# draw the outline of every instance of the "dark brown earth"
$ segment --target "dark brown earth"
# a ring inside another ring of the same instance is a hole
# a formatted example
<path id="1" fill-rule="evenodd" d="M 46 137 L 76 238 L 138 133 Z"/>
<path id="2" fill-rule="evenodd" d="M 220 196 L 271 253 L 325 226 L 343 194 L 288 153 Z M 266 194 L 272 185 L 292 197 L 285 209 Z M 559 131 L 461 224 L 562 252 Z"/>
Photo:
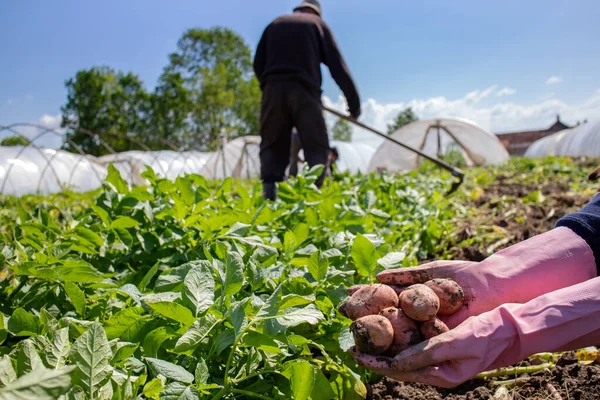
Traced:
<path id="1" fill-rule="evenodd" d="M 567 184 L 561 183 L 539 187 L 532 184 L 513 183 L 507 182 L 511 177 L 498 176 L 495 184 L 488 186 L 479 197 L 471 202 L 471 206 L 480 211 L 475 219 L 461 222 L 458 229 L 449 245 L 449 256 L 453 259 L 459 259 L 473 261 L 481 261 L 492 253 L 552 229 L 560 218 L 567 214 L 578 210 L 591 200 L 591 195 L 583 195 L 571 190 Z M 504 240 L 486 243 L 485 240 L 479 240 L 473 245 L 457 245 L 463 242 L 473 238 L 482 236 L 482 226 L 505 232 L 506 236 Z M 527 201 L 527 197 L 539 190 L 544 197 L 543 202 Z"/>
<path id="2" fill-rule="evenodd" d="M 565 353 L 554 368 L 530 375 L 523 375 L 519 377 L 527 382 L 522 386 L 510 388 L 509 392 L 515 400 L 519 399 L 536 400 L 558 399 L 583 400 L 595 400 L 600 399 L 600 368 L 599 364 L 587 365 L 580 365 L 573 353 Z M 473 380 L 453 389 L 440 389 L 420 384 L 404 384 L 386 378 L 371 386 L 371 400 L 436 400 L 440 399 L 455 400 L 484 400 L 494 399 L 495 388 L 491 388 L 490 381 Z M 508 380 L 512 377 L 499 377 L 497 381 Z M 558 393 L 559 397 L 551 393 L 552 387 Z"/>

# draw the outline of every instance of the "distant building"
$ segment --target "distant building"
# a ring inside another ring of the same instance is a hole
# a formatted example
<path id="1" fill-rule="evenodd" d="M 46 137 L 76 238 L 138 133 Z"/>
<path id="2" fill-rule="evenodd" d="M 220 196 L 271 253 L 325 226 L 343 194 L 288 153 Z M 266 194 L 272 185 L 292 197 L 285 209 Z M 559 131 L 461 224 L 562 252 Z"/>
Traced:
<path id="1" fill-rule="evenodd" d="M 560 116 L 557 115 L 557 120 L 552 126 L 545 130 L 529 131 L 514 132 L 496 133 L 496 134 L 511 156 L 520 156 L 524 154 L 529 146 L 534 142 L 540 139 L 560 131 L 571 128 L 571 127 L 565 124 L 560 120 Z"/>

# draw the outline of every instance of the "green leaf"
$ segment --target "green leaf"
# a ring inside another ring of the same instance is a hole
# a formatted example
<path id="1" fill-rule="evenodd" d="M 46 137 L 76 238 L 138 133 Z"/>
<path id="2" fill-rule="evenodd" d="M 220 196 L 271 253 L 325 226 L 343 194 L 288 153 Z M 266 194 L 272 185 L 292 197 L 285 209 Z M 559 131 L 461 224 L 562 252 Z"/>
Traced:
<path id="1" fill-rule="evenodd" d="M 291 372 L 290 381 L 294 400 L 308 400 L 314 388 L 315 380 L 315 367 L 308 362 L 309 361 L 301 360 L 303 361 L 291 362 Z"/>
<path id="2" fill-rule="evenodd" d="M 209 377 L 210 379 L 210 374 L 208 368 L 208 367 L 204 359 L 200 358 L 195 370 L 195 381 L 197 385 L 203 385 L 207 384 Z"/>
<path id="3" fill-rule="evenodd" d="M 10 358 L 8 355 L 4 355 L 0 360 L 0 384 L 4 386 L 8 385 L 17 379 L 17 375 L 14 369 Z"/>
<path id="4" fill-rule="evenodd" d="M 118 194 L 125 194 L 129 192 L 129 187 L 126 181 L 121 177 L 120 173 L 111 162 L 108 167 L 108 174 L 106 180 L 106 182 L 110 184 Z"/>
<path id="5" fill-rule="evenodd" d="M 27 374 L 8 385 L 0 389 L 0 400 L 28 399 L 45 400 L 53 400 L 58 398 L 64 394 L 69 390 L 71 383 L 70 373 L 76 367 L 66 367 L 58 370 L 40 369 Z"/>
<path id="6" fill-rule="evenodd" d="M 86 300 L 84 292 L 81 290 L 77 284 L 70 282 L 65 282 L 63 286 L 66 293 L 75 309 L 79 315 L 83 317 L 85 313 L 86 305 Z"/>
<path id="7" fill-rule="evenodd" d="M 67 260 L 62 262 L 62 264 L 58 269 L 58 279 L 64 282 L 89 283 L 99 282 L 103 279 L 103 275 L 90 264 L 82 260 Z"/>
<path id="8" fill-rule="evenodd" d="M 17 308 L 13 313 L 8 322 L 7 328 L 9 332 L 16 336 L 34 336 L 40 333 L 40 325 L 39 318 L 27 312 L 21 308 Z"/>
<path id="9" fill-rule="evenodd" d="M 23 375 L 27 373 L 45 367 L 31 339 L 27 339 L 21 343 L 21 347 L 18 354 L 17 361 L 17 368 L 19 375 Z"/>
<path id="10" fill-rule="evenodd" d="M 172 328 L 168 327 L 160 327 L 152 331 L 144 338 L 143 345 L 144 353 L 149 356 L 156 358 L 159 350 L 163 343 L 168 340 L 172 339 L 177 336 Z"/>
<path id="11" fill-rule="evenodd" d="M 135 342 L 136 341 L 145 334 L 144 329 L 147 323 L 152 317 L 145 315 L 142 307 L 130 307 L 122 310 L 113 315 L 105 322 L 104 327 L 108 340 L 119 338 L 125 341 Z"/>
<path id="12" fill-rule="evenodd" d="M 248 234 L 252 226 L 250 225 L 237 222 L 230 229 L 224 236 L 233 237 L 246 237 Z"/>
<path id="13" fill-rule="evenodd" d="M 175 381 L 189 384 L 193 382 L 194 376 L 181 366 L 162 360 L 154 358 L 145 358 L 151 370 L 155 376 L 162 375 L 167 378 Z"/>
<path id="14" fill-rule="evenodd" d="M 244 265 L 243 261 L 241 257 L 238 253 L 230 252 L 227 255 L 225 264 L 226 268 L 226 276 L 224 286 L 224 292 L 226 296 L 231 296 L 237 293 L 242 288 L 244 280 Z"/>
<path id="15" fill-rule="evenodd" d="M 145 290 L 152 279 L 156 274 L 158 270 L 159 264 L 157 263 L 156 262 L 144 276 L 140 283 L 139 282 L 138 288 L 141 292 Z"/>
<path id="16" fill-rule="evenodd" d="M 65 366 L 69 356 L 70 347 L 71 349 L 69 338 L 69 329 L 65 327 L 56 331 L 55 335 L 50 348 L 46 350 L 45 355 L 46 361 L 49 366 L 54 369 L 59 369 Z"/>
<path id="17" fill-rule="evenodd" d="M 294 233 L 296 241 L 296 245 L 297 247 L 302 245 L 309 238 L 310 230 L 309 225 L 305 223 L 299 223 L 294 229 Z"/>
<path id="18" fill-rule="evenodd" d="M 55 317 L 51 314 L 44 308 L 43 307 L 40 311 L 40 320 L 42 327 L 44 327 L 46 332 L 50 333 L 52 336 L 59 328 L 59 324 Z"/>
<path id="19" fill-rule="evenodd" d="M 271 318 L 276 316 L 281 302 L 281 285 L 279 285 L 271 295 L 267 301 L 261 306 L 255 318 L 259 320 L 264 319 Z"/>
<path id="20" fill-rule="evenodd" d="M 288 308 L 301 306 L 313 303 L 315 300 L 314 296 L 310 295 L 311 296 L 302 296 L 295 294 L 291 294 L 283 297 L 280 304 L 280 310 L 284 310 Z"/>
<path id="21" fill-rule="evenodd" d="M 110 226 L 110 229 L 125 229 L 134 228 L 139 226 L 139 222 L 133 218 L 124 216 L 117 219 L 112 222 Z"/>
<path id="22" fill-rule="evenodd" d="M 352 258 L 359 274 L 373 279 L 375 265 L 377 258 L 376 249 L 372 242 L 361 234 L 358 234 L 354 240 L 351 253 L 352 254 Z"/>
<path id="23" fill-rule="evenodd" d="M 209 313 L 203 318 L 201 318 L 194 322 L 192 326 L 188 330 L 177 342 L 173 350 L 177 353 L 184 353 L 193 349 L 210 334 L 213 328 L 218 325 L 221 321 L 217 319 L 213 314 Z"/>
<path id="24" fill-rule="evenodd" d="M 237 338 L 241 331 L 247 327 L 248 323 L 244 309 L 246 305 L 246 302 L 239 302 L 234 308 L 230 315 L 229 319 L 232 324 L 234 328 L 234 333 Z"/>
<path id="25" fill-rule="evenodd" d="M 118 342 L 115 349 L 113 358 L 111 360 L 111 364 L 117 364 L 130 357 L 133 355 L 139 346 L 139 343 Z"/>
<path id="26" fill-rule="evenodd" d="M 282 351 L 279 346 L 275 340 L 268 336 L 254 331 L 250 331 L 244 335 L 242 340 L 240 343 L 240 347 L 249 347 L 257 349 L 272 354 L 281 354 Z"/>
<path id="27" fill-rule="evenodd" d="M 169 384 L 161 394 L 160 397 L 161 400 L 198 400 L 198 393 L 196 388 L 184 385 L 178 382 L 174 382 Z"/>
<path id="28" fill-rule="evenodd" d="M 311 400 L 328 400 L 335 399 L 336 395 L 331 386 L 331 384 L 320 369 L 316 369 L 315 377 L 315 381 L 311 395 Z"/>
<path id="29" fill-rule="evenodd" d="M 323 314 L 313 303 L 303 308 L 288 309 L 282 314 L 277 317 L 277 322 L 283 326 L 288 327 L 293 327 L 298 325 L 302 323 L 307 323 L 312 325 L 316 325 L 324 320 L 325 318 Z"/>
<path id="30" fill-rule="evenodd" d="M 101 247 L 104 245 L 104 241 L 100 235 L 93 231 L 83 226 L 78 226 L 75 230 L 76 233 L 91 243 L 95 244 L 97 247 Z"/>
<path id="31" fill-rule="evenodd" d="M 311 255 L 309 260 L 308 267 L 309 272 L 312 276 L 317 282 L 321 282 L 326 279 L 329 266 L 329 262 L 327 258 L 320 252 L 322 251 L 317 251 Z"/>
<path id="32" fill-rule="evenodd" d="M 376 263 L 385 269 L 397 269 L 402 267 L 403 262 L 406 257 L 406 254 L 402 252 L 393 252 L 387 254 L 383 257 L 378 260 Z"/>
<path id="33" fill-rule="evenodd" d="M 110 220 L 108 212 L 99 206 L 93 205 L 92 208 L 103 222 L 104 226 L 108 227 L 110 224 Z"/>
<path id="34" fill-rule="evenodd" d="M 189 309 L 177 303 L 160 301 L 156 302 L 141 301 L 145 304 L 158 314 L 166 318 L 180 323 L 186 326 L 192 325 L 196 320 L 196 319 L 193 315 Z"/>
<path id="35" fill-rule="evenodd" d="M 158 400 L 161 393 L 165 387 L 166 378 L 155 378 L 153 379 L 145 385 L 143 391 L 143 395 L 148 398 L 155 400 Z"/>
<path id="36" fill-rule="evenodd" d="M 79 386 L 92 397 L 96 395 L 106 383 L 108 383 L 112 374 L 112 370 L 109 364 L 112 354 L 105 332 L 99 322 L 94 322 L 89 329 L 76 340 L 70 352 L 70 358 L 77 368 L 73 373 L 73 378 L 74 384 Z"/>
<path id="37" fill-rule="evenodd" d="M 185 278 L 184 283 L 183 298 L 193 306 L 192 310 L 194 315 L 197 316 L 205 312 L 213 305 L 214 301 L 215 283 L 211 271 L 212 265 L 207 261 L 193 262 L 194 267 L 189 272 Z"/>
<path id="38" fill-rule="evenodd" d="M 345 326 L 341 329 L 338 340 L 340 347 L 341 348 L 343 352 L 347 352 L 349 349 L 355 345 L 353 335 L 350 330 L 349 327 Z"/>
<path id="39" fill-rule="evenodd" d="M 298 246 L 297 240 L 295 235 L 294 233 L 290 231 L 286 231 L 284 237 L 284 252 L 289 255 L 290 255 L 295 251 Z"/>

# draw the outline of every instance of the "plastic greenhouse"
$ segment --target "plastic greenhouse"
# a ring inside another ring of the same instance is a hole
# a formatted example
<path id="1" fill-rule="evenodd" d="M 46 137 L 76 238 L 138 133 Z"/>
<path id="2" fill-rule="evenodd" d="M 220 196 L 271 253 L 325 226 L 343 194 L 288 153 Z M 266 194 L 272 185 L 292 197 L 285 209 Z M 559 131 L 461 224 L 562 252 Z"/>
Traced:
<path id="1" fill-rule="evenodd" d="M 101 186 L 102 181 L 106 178 L 107 172 L 106 168 L 96 164 L 93 156 L 81 156 L 60 150 L 44 149 L 32 146 L 25 147 L 21 146 L 14 147 L 0 147 L 0 193 L 10 195 L 21 196 L 27 194 L 42 194 L 57 193 L 67 189 L 84 192 L 95 189 Z"/>
<path id="2" fill-rule="evenodd" d="M 553 156 L 559 156 L 578 157 L 582 156 L 595 157 L 600 157 L 600 121 L 593 123 L 587 123 L 571 129 L 564 130 L 536 141 L 526 150 L 525 157 L 531 158 Z"/>
<path id="3" fill-rule="evenodd" d="M 509 160 L 509 154 L 497 137 L 497 136 L 468 120 L 456 118 L 442 118 L 417 121 L 403 127 L 393 133 L 392 137 L 397 140 L 421 151 L 428 155 L 438 157 L 448 154 L 452 149 L 460 152 L 469 166 L 481 166 L 501 164 Z M 390 142 L 384 141 L 373 156 L 368 168 L 369 172 L 382 171 L 397 172 L 415 169 L 424 161 L 421 156 Z"/>
<path id="4" fill-rule="evenodd" d="M 147 152 L 143 151 L 130 151 L 98 157 L 97 162 L 106 168 L 111 163 L 117 168 L 125 180 L 134 185 L 141 185 L 146 183 L 141 174 L 145 171 L 147 166 L 151 167 L 157 176 L 173 180 L 180 176 L 187 174 L 200 174 L 205 165 L 213 153 L 202 152 L 194 151 L 184 152 L 166 151 Z"/>

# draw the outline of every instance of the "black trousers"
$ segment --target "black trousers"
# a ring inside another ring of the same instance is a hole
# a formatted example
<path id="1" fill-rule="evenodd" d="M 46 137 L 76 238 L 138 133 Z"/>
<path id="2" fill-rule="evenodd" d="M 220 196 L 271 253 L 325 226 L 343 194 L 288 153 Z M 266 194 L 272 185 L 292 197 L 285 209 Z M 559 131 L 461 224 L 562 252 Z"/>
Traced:
<path id="1" fill-rule="evenodd" d="M 282 182 L 285 178 L 285 172 L 290 160 L 290 156 L 292 129 L 296 127 L 301 142 L 305 160 L 310 167 L 321 164 L 327 166 L 329 150 L 329 141 L 322 109 L 320 94 L 312 93 L 300 84 L 292 81 L 271 82 L 264 87 L 261 106 L 261 142 L 260 149 L 261 171 L 261 178 L 264 183 Z M 322 183 L 324 176 L 316 184 Z"/>

